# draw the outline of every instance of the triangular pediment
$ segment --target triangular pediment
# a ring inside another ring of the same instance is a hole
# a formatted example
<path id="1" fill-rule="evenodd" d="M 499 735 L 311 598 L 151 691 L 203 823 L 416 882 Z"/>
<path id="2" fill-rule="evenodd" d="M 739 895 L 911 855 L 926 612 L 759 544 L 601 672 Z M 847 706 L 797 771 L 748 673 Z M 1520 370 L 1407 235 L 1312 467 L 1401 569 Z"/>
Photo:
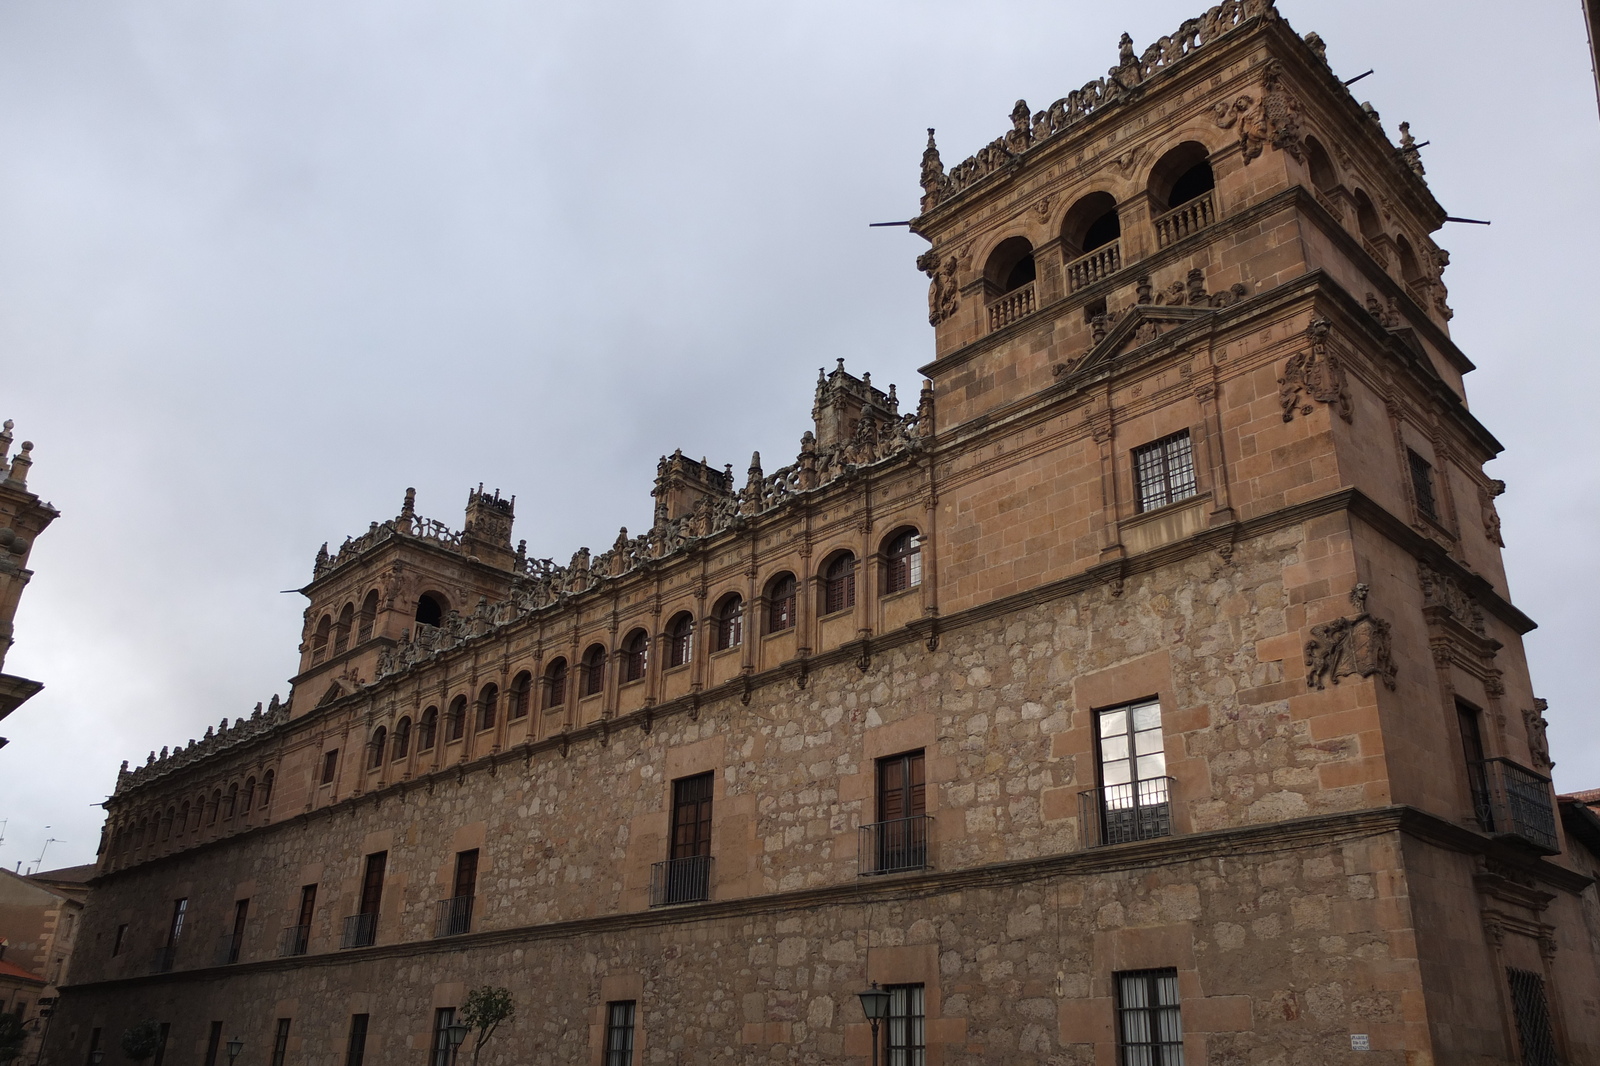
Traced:
<path id="1" fill-rule="evenodd" d="M 1075 374 L 1110 362 L 1128 353 L 1155 341 L 1168 332 L 1214 313 L 1216 308 L 1207 305 L 1177 306 L 1137 304 L 1120 313 L 1116 322 L 1073 368 Z"/>

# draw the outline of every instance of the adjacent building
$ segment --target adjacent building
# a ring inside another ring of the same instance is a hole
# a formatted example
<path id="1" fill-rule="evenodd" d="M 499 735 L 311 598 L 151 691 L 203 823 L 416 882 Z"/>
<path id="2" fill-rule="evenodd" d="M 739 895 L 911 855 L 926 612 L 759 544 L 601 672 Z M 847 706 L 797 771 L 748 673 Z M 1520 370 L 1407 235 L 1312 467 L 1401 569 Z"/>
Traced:
<path id="1" fill-rule="evenodd" d="M 398 513 L 315 558 L 292 694 L 118 775 L 72 982 L 63 989 L 46 1061 L 75 1065 L 135 1023 L 158 1022 L 167 1062 L 213 1065 L 233 1037 L 250 1063 L 448 1063 L 442 1040 L 472 986 L 507 986 L 518 1008 L 484 1060 L 500 1063 L 870 1062 L 911 1064 L 1600 1063 L 1592 853 L 1571 845 L 1550 786 L 1545 727 L 1502 564 L 1494 437 L 1467 409 L 1463 380 L 1474 365 L 1450 338 L 1439 205 L 1405 123 L 1398 140 L 1340 84 L 1315 34 L 1298 35 L 1268 0 L 1226 0 L 1140 51 L 1124 36 L 1115 67 L 1042 110 L 1017 101 L 1005 134 L 948 169 L 930 131 L 913 231 L 925 237 L 933 352 L 915 398 L 839 366 L 823 371 L 795 461 L 772 470 L 663 457 L 644 530 L 556 563 L 513 539 L 514 501 L 474 489 L 459 528 L 421 516 L 409 491 Z M 875 985 L 889 995 L 882 1025 L 869 1026 L 856 994 Z"/>
<path id="2" fill-rule="evenodd" d="M 17 453 L 7 460 L 13 440 L 13 421 L 6 420 L 0 430 L 0 721 L 43 688 L 42 682 L 3 673 L 5 656 L 14 642 L 14 618 L 23 590 L 33 575 L 27 564 L 35 538 L 59 514 L 50 504 L 43 502 L 27 488 L 26 481 L 32 462 L 32 441 L 23 441 Z M 0 748 L 6 744 L 0 737 Z"/>
<path id="3" fill-rule="evenodd" d="M 97 867 L 88 865 L 23 876 L 0 869 L 0 1013 L 10 1013 L 22 1020 L 27 1037 L 19 1061 L 30 1064 L 37 1060 L 60 985 L 67 981 L 89 883 Z"/>

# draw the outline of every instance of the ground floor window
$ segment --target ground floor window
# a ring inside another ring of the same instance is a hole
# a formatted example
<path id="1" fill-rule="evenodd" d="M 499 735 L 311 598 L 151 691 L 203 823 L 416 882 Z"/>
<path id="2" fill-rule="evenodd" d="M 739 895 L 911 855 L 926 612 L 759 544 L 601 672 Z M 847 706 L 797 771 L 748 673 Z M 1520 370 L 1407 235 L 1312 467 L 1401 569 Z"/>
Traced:
<path id="1" fill-rule="evenodd" d="M 888 1066 L 925 1066 L 925 997 L 923 984 L 888 985 L 890 997 L 885 1032 L 886 1059 Z"/>
<path id="2" fill-rule="evenodd" d="M 1183 1066 L 1182 1030 L 1176 969 L 1160 969 L 1120 973 L 1116 975 L 1119 1066 Z"/>
<path id="3" fill-rule="evenodd" d="M 635 1040 L 636 1001 L 620 1001 L 608 1003 L 604 1066 L 632 1066 Z"/>
<path id="4" fill-rule="evenodd" d="M 1533 972 L 1508 967 L 1507 973 L 1521 1052 L 1521 1066 L 1557 1066 L 1558 1060 L 1543 979 Z"/>

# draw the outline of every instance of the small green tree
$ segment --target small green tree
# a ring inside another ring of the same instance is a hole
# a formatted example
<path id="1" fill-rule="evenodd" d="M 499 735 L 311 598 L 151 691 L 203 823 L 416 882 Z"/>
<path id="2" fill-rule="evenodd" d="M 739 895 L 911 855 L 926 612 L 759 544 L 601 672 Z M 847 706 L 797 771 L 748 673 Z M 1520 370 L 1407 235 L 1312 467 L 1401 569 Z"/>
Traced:
<path id="1" fill-rule="evenodd" d="M 161 1037 L 159 1024 L 151 1019 L 124 1031 L 121 1042 L 122 1049 L 128 1058 L 135 1062 L 142 1062 L 154 1056 L 159 1048 Z"/>
<path id="2" fill-rule="evenodd" d="M 20 1015 L 7 1012 L 0 1014 L 0 1063 L 9 1063 L 20 1056 L 21 1048 L 26 1036 Z"/>
<path id="3" fill-rule="evenodd" d="M 473 1062 L 476 1066 L 482 1049 L 500 1024 L 510 1019 L 515 1012 L 509 989 L 486 985 L 471 990 L 466 996 L 462 1010 L 462 1020 L 468 1027 L 477 1031 L 473 1052 Z"/>

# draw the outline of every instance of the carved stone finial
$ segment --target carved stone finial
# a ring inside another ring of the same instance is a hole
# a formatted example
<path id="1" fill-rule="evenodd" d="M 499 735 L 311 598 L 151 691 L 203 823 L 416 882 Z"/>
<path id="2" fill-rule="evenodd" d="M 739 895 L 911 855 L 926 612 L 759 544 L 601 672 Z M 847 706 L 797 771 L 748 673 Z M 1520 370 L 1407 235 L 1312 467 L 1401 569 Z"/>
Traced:
<path id="1" fill-rule="evenodd" d="M 919 182 L 924 194 L 921 203 L 921 210 L 925 212 L 936 206 L 948 191 L 949 183 L 934 137 L 934 128 L 928 128 L 928 139 L 921 163 Z"/>
<path id="2" fill-rule="evenodd" d="M 1323 39 L 1314 30 L 1304 35 L 1303 40 L 1311 51 L 1321 60 L 1325 63 L 1327 62 L 1326 45 Z"/>
<path id="3" fill-rule="evenodd" d="M 1410 124 L 1407 120 L 1399 123 L 1400 141 L 1399 152 L 1407 167 L 1420 177 L 1425 175 L 1425 170 L 1420 157 L 1420 148 L 1410 131 Z"/>
<path id="4" fill-rule="evenodd" d="M 405 492 L 403 505 L 400 517 L 403 520 L 409 521 L 415 515 L 415 503 L 416 491 L 414 487 L 408 487 Z"/>

